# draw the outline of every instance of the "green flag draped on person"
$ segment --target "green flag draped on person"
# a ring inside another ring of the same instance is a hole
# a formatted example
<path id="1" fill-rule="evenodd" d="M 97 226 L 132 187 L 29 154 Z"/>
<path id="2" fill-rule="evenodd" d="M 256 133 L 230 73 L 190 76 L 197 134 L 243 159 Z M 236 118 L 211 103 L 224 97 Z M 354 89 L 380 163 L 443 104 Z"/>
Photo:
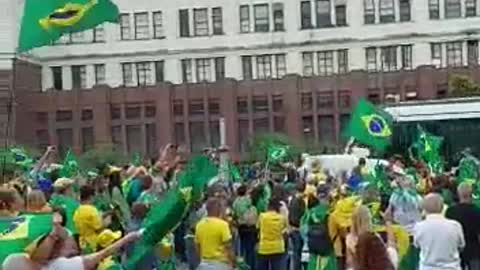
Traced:
<path id="1" fill-rule="evenodd" d="M 379 151 L 382 151 L 391 144 L 392 128 L 393 118 L 386 112 L 376 107 L 372 104 L 364 99 L 360 99 L 353 111 L 349 124 L 343 132 L 345 137 L 352 138 L 361 143 L 369 146 Z"/>
<path id="2" fill-rule="evenodd" d="M 417 126 L 418 131 L 417 140 L 410 148 L 416 151 L 417 158 L 426 163 L 431 171 L 437 175 L 443 173 L 443 163 L 440 152 L 443 139 L 442 137 L 435 136 L 425 131 L 421 126 Z"/>
<path id="3" fill-rule="evenodd" d="M 13 218 L 6 218 L 0 219 L 0 231 L 2 232 L 0 235 L 0 266 L 10 254 L 26 252 L 29 246 L 33 245 L 38 238 L 50 232 L 52 228 L 52 214 L 35 214 L 31 215 L 23 215 Z"/>
<path id="4" fill-rule="evenodd" d="M 198 157 L 192 159 L 179 177 L 179 181 L 177 186 L 169 191 L 162 200 L 153 205 L 142 225 L 144 231 L 140 240 L 136 244 L 134 248 L 133 256 L 128 258 L 125 269 L 130 270 L 135 269 L 138 262 L 148 251 L 153 249 L 167 234 L 175 229 L 180 223 L 189 209 L 192 202 L 198 201 L 201 197 L 209 181 L 219 173 L 216 167 L 207 157 Z"/>
<path id="5" fill-rule="evenodd" d="M 57 40 L 64 34 L 74 32 L 79 32 L 93 28 L 105 22 L 117 22 L 119 14 L 118 7 L 109 0 L 25 0 L 24 10 L 18 44 L 17 52 L 24 52 L 37 47 L 48 45 Z"/>

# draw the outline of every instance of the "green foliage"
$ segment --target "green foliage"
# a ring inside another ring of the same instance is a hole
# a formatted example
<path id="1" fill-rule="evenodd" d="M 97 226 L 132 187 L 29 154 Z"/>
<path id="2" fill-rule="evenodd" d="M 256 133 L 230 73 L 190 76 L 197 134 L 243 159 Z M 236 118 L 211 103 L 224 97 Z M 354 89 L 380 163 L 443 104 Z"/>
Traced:
<path id="1" fill-rule="evenodd" d="M 79 158 L 79 163 L 81 168 L 103 168 L 111 163 L 116 165 L 121 164 L 128 162 L 128 157 L 116 150 L 115 150 L 113 146 L 104 146 L 102 147 L 93 149 L 86 152 L 82 154 Z"/>
<path id="2" fill-rule="evenodd" d="M 480 96 L 480 86 L 469 77 L 468 76 L 460 75 L 452 75 L 449 79 L 449 86 L 452 91 L 450 92 L 450 96 L 453 97 L 465 97 Z"/>

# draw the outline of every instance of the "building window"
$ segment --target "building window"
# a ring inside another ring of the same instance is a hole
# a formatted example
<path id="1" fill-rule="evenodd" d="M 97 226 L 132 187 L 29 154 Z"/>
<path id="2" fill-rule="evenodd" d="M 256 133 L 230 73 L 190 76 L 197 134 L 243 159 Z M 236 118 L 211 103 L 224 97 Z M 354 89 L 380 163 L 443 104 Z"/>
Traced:
<path id="1" fill-rule="evenodd" d="M 137 119 L 141 118 L 141 107 L 139 106 L 132 105 L 125 107 L 125 118 L 128 119 Z"/>
<path id="2" fill-rule="evenodd" d="M 335 7 L 336 25 L 337 26 L 347 26 L 347 20 L 346 9 L 346 5 L 342 4 L 344 5 L 338 5 Z"/>
<path id="3" fill-rule="evenodd" d="M 189 101 L 189 115 L 193 116 L 198 115 L 204 115 L 205 112 L 203 99 L 194 99 Z"/>
<path id="4" fill-rule="evenodd" d="M 40 130 L 37 130 L 36 133 L 36 143 L 38 148 L 40 149 L 44 149 L 48 147 L 50 145 L 49 141 L 49 134 L 48 130 L 44 129 Z"/>
<path id="5" fill-rule="evenodd" d="M 447 58 L 447 66 L 454 67 L 459 67 L 463 65 L 462 50 L 462 42 L 450 42 L 446 44 Z"/>
<path id="6" fill-rule="evenodd" d="M 313 100 L 312 93 L 310 92 L 304 92 L 306 93 L 301 93 L 301 105 L 302 111 L 311 111 L 313 108 Z"/>
<path id="7" fill-rule="evenodd" d="M 317 107 L 320 109 L 330 109 L 334 107 L 334 98 L 333 91 L 326 91 L 324 92 L 318 92 L 317 95 Z"/>
<path id="8" fill-rule="evenodd" d="M 81 43 L 85 42 L 85 37 L 84 32 L 75 32 L 70 34 L 70 38 L 72 43 Z"/>
<path id="9" fill-rule="evenodd" d="M 240 12 L 240 32 L 242 33 L 246 33 L 250 32 L 250 10 L 248 5 L 242 5 L 239 10 Z"/>
<path id="10" fill-rule="evenodd" d="M 367 91 L 367 100 L 374 104 L 380 104 L 382 100 L 380 93 L 380 89 L 376 88 L 368 88 Z"/>
<path id="11" fill-rule="evenodd" d="M 301 4 L 301 28 L 304 29 L 309 29 L 313 28 L 312 19 L 312 15 L 311 11 L 312 7 L 311 8 L 311 3 L 309 0 L 307 1 L 302 1 Z"/>
<path id="12" fill-rule="evenodd" d="M 475 17 L 477 12 L 476 11 L 476 1 L 478 0 L 465 0 L 466 17 Z"/>
<path id="13" fill-rule="evenodd" d="M 267 112 L 269 111 L 268 100 L 267 96 L 254 96 L 252 101 L 253 111 L 254 113 Z"/>
<path id="14" fill-rule="evenodd" d="M 143 86 L 152 84 L 152 76 L 151 63 L 149 62 L 140 62 L 136 64 L 137 80 L 137 84 Z"/>
<path id="15" fill-rule="evenodd" d="M 223 33 L 223 21 L 222 8 L 220 7 L 215 7 L 217 8 L 212 8 L 212 15 L 213 33 L 215 35 L 222 35 Z"/>
<path id="16" fill-rule="evenodd" d="M 313 76 L 314 74 L 314 53 L 312 52 L 305 52 L 302 54 L 303 66 L 303 75 L 306 76 Z"/>
<path id="17" fill-rule="evenodd" d="M 375 0 L 364 0 L 364 23 L 367 24 L 374 24 L 375 22 Z"/>
<path id="18" fill-rule="evenodd" d="M 265 118 L 254 119 L 253 124 L 255 134 L 263 134 L 267 132 L 270 132 L 269 118 L 263 117 Z"/>
<path id="19" fill-rule="evenodd" d="M 386 72 L 393 71 L 397 70 L 397 47 L 395 46 L 390 46 L 386 47 L 382 47 L 381 49 L 382 65 L 382 71 Z"/>
<path id="20" fill-rule="evenodd" d="M 342 109 L 347 109 L 351 107 L 351 95 L 350 91 L 346 90 L 341 90 L 339 91 L 338 100 L 338 107 Z"/>
<path id="21" fill-rule="evenodd" d="M 208 145 L 205 133 L 205 129 L 204 122 L 190 122 L 189 126 L 190 130 L 190 134 L 191 152 L 194 153 L 201 153 Z"/>
<path id="22" fill-rule="evenodd" d="M 155 68 L 155 82 L 158 83 L 164 82 L 164 61 L 156 61 L 154 62 Z"/>
<path id="23" fill-rule="evenodd" d="M 197 36 L 206 36 L 209 34 L 208 19 L 208 12 L 207 8 L 203 8 L 201 9 L 194 9 L 194 35 Z"/>
<path id="24" fill-rule="evenodd" d="M 439 0 L 428 0 L 429 10 L 429 18 L 433 20 L 437 20 L 440 18 L 439 9 L 440 11 L 439 4 Z"/>
<path id="25" fill-rule="evenodd" d="M 105 64 L 96 64 L 94 65 L 95 79 L 95 85 L 102 85 L 106 83 L 106 75 Z"/>
<path id="26" fill-rule="evenodd" d="M 342 49 L 337 51 L 338 61 L 338 72 L 339 74 L 343 74 L 348 73 L 348 50 L 346 49 Z"/>
<path id="27" fill-rule="evenodd" d="M 182 71 L 182 78 L 183 82 L 193 82 L 192 73 L 192 60 L 190 59 L 183 59 L 182 61 L 181 59 Z"/>
<path id="28" fill-rule="evenodd" d="M 156 130 L 156 126 L 155 122 L 150 124 L 146 124 L 145 129 L 145 133 L 146 138 L 145 138 L 147 150 L 147 153 L 149 157 L 153 157 L 157 155 L 158 154 L 157 149 L 157 141 Z"/>
<path id="29" fill-rule="evenodd" d="M 122 67 L 123 83 L 124 86 L 132 86 L 133 84 L 133 68 L 132 63 L 122 63 Z"/>
<path id="30" fill-rule="evenodd" d="M 142 131 L 141 125 L 129 125 L 127 126 L 126 127 L 126 137 L 127 143 L 126 141 L 127 148 L 127 152 L 131 154 L 136 153 L 143 153 L 142 148 L 143 150 L 142 141 L 142 134 L 141 129 Z"/>
<path id="31" fill-rule="evenodd" d="M 65 155 L 69 150 L 73 144 L 73 130 L 70 128 L 64 128 L 60 129 L 56 130 L 58 148 L 57 149 L 57 153 L 61 156 Z"/>
<path id="32" fill-rule="evenodd" d="M 411 11 L 410 0 L 400 0 L 400 21 L 403 22 L 410 21 L 411 19 Z"/>
<path id="33" fill-rule="evenodd" d="M 318 135 L 321 143 L 325 145 L 327 145 L 331 144 L 335 142 L 335 132 L 334 117 L 332 116 L 319 116 L 318 119 Z"/>
<path id="34" fill-rule="evenodd" d="M 185 126 L 183 122 L 179 122 L 181 123 L 175 123 L 174 131 L 175 137 L 175 142 L 177 145 L 181 145 L 185 144 Z"/>
<path id="35" fill-rule="evenodd" d="M 247 120 L 239 120 L 238 123 L 238 143 L 240 152 L 245 152 L 248 150 L 247 148 L 249 144 L 250 130 L 249 125 L 249 121 Z"/>
<path id="36" fill-rule="evenodd" d="M 442 59 L 443 59 L 442 54 L 442 44 L 440 43 L 431 43 L 431 54 L 432 64 L 436 66 L 437 67 L 441 67 L 443 62 Z"/>
<path id="37" fill-rule="evenodd" d="M 180 29 L 180 37 L 189 37 L 190 35 L 189 16 L 189 14 L 188 9 L 183 9 L 179 10 L 179 17 L 180 25 L 179 23 Z"/>
<path id="38" fill-rule="evenodd" d="M 73 114 L 71 110 L 57 110 L 56 113 L 56 121 L 59 122 L 64 122 L 71 121 L 73 118 Z"/>
<path id="39" fill-rule="evenodd" d="M 140 40 L 149 39 L 149 22 L 148 15 L 147 11 L 142 13 L 136 13 L 134 14 L 135 28 L 135 39 Z"/>
<path id="40" fill-rule="evenodd" d="M 105 42 L 105 32 L 104 27 L 105 26 L 101 25 L 93 29 L 93 42 L 97 43 L 100 42 Z"/>
<path id="41" fill-rule="evenodd" d="M 242 56 L 242 63 L 243 79 L 247 80 L 251 80 L 253 78 L 252 69 L 252 57 L 250 56 Z"/>
<path id="42" fill-rule="evenodd" d="M 478 55 L 479 53 L 478 40 L 471 40 L 467 41 L 467 46 L 468 64 L 470 66 L 474 66 L 478 65 Z"/>
<path id="43" fill-rule="evenodd" d="M 320 76 L 327 76 L 332 74 L 333 72 L 333 51 L 321 51 L 323 52 L 318 52 L 318 72 Z"/>
<path id="44" fill-rule="evenodd" d="M 89 121 L 93 120 L 93 110 L 91 109 L 83 109 L 81 113 L 81 120 L 84 121 Z"/>
<path id="45" fill-rule="evenodd" d="M 112 126 L 111 129 L 111 137 L 112 143 L 117 151 L 123 152 L 123 144 L 124 144 L 123 140 L 122 127 L 120 126 Z"/>
<path id="46" fill-rule="evenodd" d="M 390 23 L 395 21 L 395 17 L 394 0 L 379 0 L 380 7 L 379 8 L 380 19 L 380 23 Z"/>
<path id="47" fill-rule="evenodd" d="M 460 0 L 445 0 L 445 18 L 457 18 L 461 17 L 461 5 Z"/>
<path id="48" fill-rule="evenodd" d="M 270 30 L 269 19 L 269 11 L 268 4 L 257 4 L 259 5 L 254 5 L 254 24 L 255 32 L 267 32 Z"/>
<path id="49" fill-rule="evenodd" d="M 163 21 L 163 16 L 162 11 L 157 11 L 152 13 L 153 29 L 154 38 L 156 39 L 160 39 L 166 37 L 164 36 Z"/>
<path id="50" fill-rule="evenodd" d="M 81 129 L 82 135 L 82 151 L 85 152 L 89 150 L 93 149 L 94 145 L 94 131 L 93 127 L 85 127 Z"/>
<path id="51" fill-rule="evenodd" d="M 277 78 L 281 78 L 285 76 L 287 72 L 286 61 L 286 55 L 284 54 L 277 54 L 275 55 L 276 65 L 276 72 Z"/>
<path id="52" fill-rule="evenodd" d="M 257 78 L 260 79 L 266 79 L 271 78 L 272 74 L 271 55 L 260 55 L 256 57 L 257 65 Z"/>
<path id="53" fill-rule="evenodd" d="M 273 11 L 273 15 L 274 31 L 283 31 L 285 30 L 284 23 L 284 8 L 283 3 L 274 3 L 272 7 Z"/>
<path id="54" fill-rule="evenodd" d="M 121 40 L 129 40 L 132 38 L 131 35 L 130 16 L 130 14 L 121 14 L 120 17 L 120 28 Z"/>
<path id="55" fill-rule="evenodd" d="M 402 65 L 402 69 L 409 70 L 413 69 L 412 68 L 412 50 L 413 46 L 411 45 L 402 45 L 401 48 L 401 55 Z"/>
<path id="56" fill-rule="evenodd" d="M 366 53 L 367 71 L 372 72 L 378 71 L 377 70 L 377 57 L 376 48 L 374 47 L 369 47 L 371 48 L 366 48 Z"/>
<path id="57" fill-rule="evenodd" d="M 216 98 L 211 98 L 213 99 L 209 99 L 208 104 L 208 111 L 210 115 L 219 115 L 220 113 L 220 100 Z"/>
<path id="58" fill-rule="evenodd" d="M 221 80 L 225 79 L 225 58 L 223 57 L 216 57 L 215 59 L 214 57 L 215 65 L 215 80 Z"/>
<path id="59" fill-rule="evenodd" d="M 82 89 L 86 88 L 86 66 L 84 65 L 80 65 L 76 66 L 72 66 L 71 68 L 72 74 L 72 87 L 75 89 Z"/>
<path id="60" fill-rule="evenodd" d="M 305 139 L 308 140 L 312 140 L 314 136 L 314 124 L 313 117 L 311 116 L 304 116 L 302 118 L 303 134 Z"/>
<path id="61" fill-rule="evenodd" d="M 56 67 L 51 67 L 52 74 L 53 80 L 53 88 L 56 90 L 62 90 L 63 88 L 63 82 L 62 67 L 58 66 Z"/>
<path id="62" fill-rule="evenodd" d="M 282 95 L 274 95 L 272 96 L 273 104 L 273 112 L 281 112 L 283 109 L 283 99 Z"/>
<path id="63" fill-rule="evenodd" d="M 121 114 L 121 108 L 119 106 L 111 105 L 110 108 L 110 116 L 111 120 L 116 120 L 121 119 L 122 115 Z"/>
<path id="64" fill-rule="evenodd" d="M 317 7 L 317 27 L 320 28 L 325 27 L 329 27 L 333 24 L 331 23 L 330 8 L 330 0 L 318 0 L 316 1 Z"/>
<path id="65" fill-rule="evenodd" d="M 173 112 L 174 116 L 182 116 L 184 115 L 184 111 L 183 100 L 176 99 L 173 103 Z"/>
<path id="66" fill-rule="evenodd" d="M 248 113 L 249 109 L 248 108 L 248 101 L 247 97 L 238 97 L 237 100 L 237 113 L 240 114 L 244 114 Z"/>
<path id="67" fill-rule="evenodd" d="M 197 82 L 204 82 L 211 81 L 211 59 L 207 58 L 203 58 L 199 59 L 196 59 L 196 62 Z"/>

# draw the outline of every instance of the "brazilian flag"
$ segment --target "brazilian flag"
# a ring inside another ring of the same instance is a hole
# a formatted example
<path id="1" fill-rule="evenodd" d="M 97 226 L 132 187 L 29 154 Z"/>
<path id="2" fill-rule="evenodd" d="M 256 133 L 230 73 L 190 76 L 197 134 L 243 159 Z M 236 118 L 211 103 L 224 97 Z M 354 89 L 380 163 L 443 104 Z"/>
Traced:
<path id="1" fill-rule="evenodd" d="M 348 125 L 344 131 L 344 136 L 354 139 L 363 144 L 370 146 L 379 151 L 383 151 L 391 142 L 393 117 L 386 112 L 376 107 L 372 104 L 364 99 L 360 99 L 357 104 L 353 112 L 352 116 Z"/>
<path id="2" fill-rule="evenodd" d="M 24 52 L 34 48 L 48 45 L 52 42 L 59 39 L 64 33 L 79 32 L 93 28 L 105 22 L 118 22 L 119 12 L 118 7 L 109 0 L 25 0 L 24 10 L 17 52 Z"/>

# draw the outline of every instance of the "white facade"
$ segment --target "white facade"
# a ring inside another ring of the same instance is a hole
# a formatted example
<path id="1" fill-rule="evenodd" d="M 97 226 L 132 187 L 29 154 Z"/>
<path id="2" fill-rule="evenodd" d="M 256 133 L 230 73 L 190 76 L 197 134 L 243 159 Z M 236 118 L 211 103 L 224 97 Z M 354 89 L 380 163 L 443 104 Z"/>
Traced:
<path id="1" fill-rule="evenodd" d="M 148 12 L 149 38 L 144 40 L 121 40 L 120 25 L 108 24 L 104 27 L 105 42 L 92 43 L 93 31 L 84 32 L 84 43 L 79 44 L 57 45 L 36 49 L 31 52 L 32 57 L 43 65 L 43 90 L 54 88 L 52 67 L 62 67 L 62 89 L 72 89 L 72 75 L 71 66 L 86 66 L 81 68 L 82 86 L 89 88 L 96 84 L 95 64 L 104 64 L 100 82 L 116 87 L 124 84 L 122 63 L 149 62 L 150 78 L 146 83 L 153 84 L 155 80 L 155 61 L 163 61 L 163 80 L 182 84 L 184 73 L 181 59 L 210 59 L 203 68 L 210 71 L 205 80 L 215 80 L 215 57 L 224 57 L 225 77 L 241 80 L 245 76 L 242 66 L 242 56 L 273 55 L 285 55 L 280 58 L 269 57 L 271 73 L 262 76 L 255 61 L 260 59 L 252 56 L 252 79 L 263 77 L 280 77 L 285 74 L 324 75 L 340 72 L 338 49 L 348 49 L 347 70 L 374 69 L 368 62 L 366 48 L 377 47 L 369 57 L 375 61 L 375 70 L 390 71 L 401 69 L 405 61 L 401 45 L 411 45 L 411 54 L 407 69 L 432 64 L 439 66 L 468 64 L 472 49 L 477 51 L 474 62 L 478 63 L 478 43 L 474 41 L 480 39 L 480 16 L 471 16 L 480 14 L 479 0 L 374 0 L 375 24 L 365 24 L 366 8 L 372 0 L 311 0 L 311 20 L 316 24 L 317 6 L 329 3 L 331 24 L 335 25 L 337 18 L 336 10 L 337 5 L 346 5 L 346 26 L 336 26 L 325 28 L 302 29 L 301 0 L 208 0 L 198 1 L 188 0 L 166 1 L 136 0 L 114 0 L 121 12 L 130 14 L 130 31 L 134 36 L 135 28 L 134 13 Z M 189 9 L 189 33 L 194 34 L 194 9 L 208 8 L 208 36 L 180 37 L 179 9 Z M 255 32 L 255 16 L 254 5 L 268 4 L 270 32 Z M 212 8 L 222 7 L 222 35 L 213 35 Z M 273 31 L 277 22 L 273 17 L 274 3 L 283 3 L 284 31 Z M 162 29 L 164 38 L 154 39 L 153 12 L 162 11 Z M 249 25 L 244 23 L 243 28 L 253 32 L 241 33 L 240 5 L 249 5 Z M 398 46 L 391 50 L 390 58 L 395 57 L 395 66 L 386 70 L 386 52 L 378 47 Z M 401 22 L 401 4 L 410 3 L 410 20 Z M 393 11 L 395 22 L 381 23 L 380 17 Z M 317 52 L 330 51 L 328 63 L 319 64 L 320 56 Z M 192 61 L 191 82 L 201 81 L 194 69 L 198 61 Z M 136 65 L 132 65 L 131 74 L 133 79 L 130 83 L 136 86 L 138 77 Z M 434 10 L 438 10 L 439 19 L 429 19 Z M 1 37 L 15 35 L 7 30 L 2 30 Z M 312 52 L 312 58 L 305 59 L 304 52 Z M 277 66 L 276 61 L 285 64 L 285 68 Z M 458 1 L 459 6 L 445 5 Z M 311 61 L 311 67 L 307 67 L 306 61 Z M 0 28 L 2 22 L 4 17 L 0 16 Z M 394 4 L 391 10 L 390 2 Z"/>

